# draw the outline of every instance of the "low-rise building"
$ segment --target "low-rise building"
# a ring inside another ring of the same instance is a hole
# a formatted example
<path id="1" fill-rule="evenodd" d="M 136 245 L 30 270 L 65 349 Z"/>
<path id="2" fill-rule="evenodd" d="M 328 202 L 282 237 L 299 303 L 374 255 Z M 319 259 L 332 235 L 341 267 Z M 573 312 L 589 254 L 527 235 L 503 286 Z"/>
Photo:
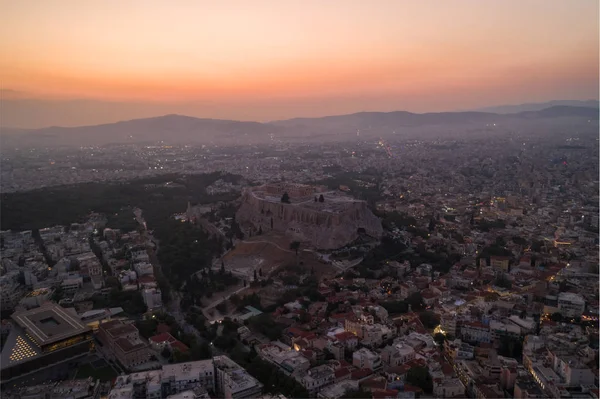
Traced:
<path id="1" fill-rule="evenodd" d="M 148 349 L 148 344 L 139 337 L 139 333 L 136 327 L 132 324 L 125 323 L 120 320 L 112 320 L 98 325 L 98 338 L 106 348 L 106 354 L 114 356 L 126 369 L 140 365 L 149 361 L 150 357 L 150 353 Z"/>
<path id="2" fill-rule="evenodd" d="M 362 348 L 354 352 L 352 356 L 353 360 L 352 365 L 360 369 L 364 369 L 366 368 L 375 371 L 381 369 L 382 365 L 381 358 L 378 354 L 366 348 Z"/>
<path id="3" fill-rule="evenodd" d="M 579 295 L 569 292 L 563 292 L 558 295 L 558 307 L 559 311 L 563 316 L 568 317 L 580 317 L 585 310 L 585 300 Z"/>
<path id="4" fill-rule="evenodd" d="M 215 370 L 212 358 L 207 360 L 203 360 L 191 362 L 164 365 L 162 368 L 161 381 L 163 392 L 167 395 L 176 394 L 185 391 L 190 390 L 199 385 L 214 393 L 215 389 Z"/>
<path id="5" fill-rule="evenodd" d="M 215 386 L 217 394 L 227 399 L 253 398 L 257 396 L 261 393 L 263 385 L 253 377 L 244 369 L 226 356 L 218 356 L 213 358 L 215 369 Z"/>
<path id="6" fill-rule="evenodd" d="M 310 369 L 303 374 L 296 377 L 296 380 L 308 391 L 311 396 L 315 396 L 317 394 L 325 387 L 335 382 L 335 373 L 333 368 L 327 365 L 322 365 Z"/>

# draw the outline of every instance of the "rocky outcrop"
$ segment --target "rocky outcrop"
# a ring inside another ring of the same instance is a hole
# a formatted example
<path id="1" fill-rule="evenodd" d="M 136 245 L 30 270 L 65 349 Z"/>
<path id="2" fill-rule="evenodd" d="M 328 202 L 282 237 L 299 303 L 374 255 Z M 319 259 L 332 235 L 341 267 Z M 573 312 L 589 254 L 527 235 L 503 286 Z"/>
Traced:
<path id="1" fill-rule="evenodd" d="M 236 215 L 236 220 L 243 225 L 250 225 L 255 231 L 260 228 L 263 232 L 274 231 L 284 233 L 296 241 L 307 242 L 319 249 L 334 249 L 339 248 L 355 240 L 359 235 L 359 229 L 364 229 L 365 233 L 373 237 L 380 238 L 383 232 L 381 222 L 368 208 L 365 201 L 349 200 L 335 202 L 335 211 L 331 210 L 332 205 L 326 201 L 322 203 L 300 203 L 288 204 L 262 198 L 254 194 L 250 187 L 242 192 L 241 205 Z"/>

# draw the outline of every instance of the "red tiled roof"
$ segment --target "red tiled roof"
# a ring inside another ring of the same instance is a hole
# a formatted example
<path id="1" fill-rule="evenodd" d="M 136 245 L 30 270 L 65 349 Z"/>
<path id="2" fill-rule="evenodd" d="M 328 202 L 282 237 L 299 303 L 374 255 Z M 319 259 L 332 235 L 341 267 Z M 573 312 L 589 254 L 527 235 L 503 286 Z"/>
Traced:
<path id="1" fill-rule="evenodd" d="M 303 337 L 305 337 L 312 333 L 310 333 L 307 331 L 299 329 L 295 327 L 290 327 L 288 330 L 288 334 L 290 334 L 294 336 Z"/>
<path id="2" fill-rule="evenodd" d="M 349 369 L 350 368 L 344 367 L 337 370 L 335 370 L 334 375 L 335 375 L 335 379 L 338 379 L 346 376 L 351 374 L 351 373 Z"/>
<path id="3" fill-rule="evenodd" d="M 347 313 L 337 313 L 335 314 L 331 314 L 330 317 L 336 320 L 344 320 L 353 314 Z"/>
<path id="4" fill-rule="evenodd" d="M 167 342 L 171 343 L 176 341 L 176 339 L 169 333 L 163 333 L 156 335 L 149 338 L 150 341 L 157 343 Z"/>
<path id="5" fill-rule="evenodd" d="M 372 377 L 362 381 L 360 385 L 363 386 L 367 387 L 371 389 L 385 390 L 387 386 L 387 381 L 384 379 L 380 377 Z"/>
<path id="6" fill-rule="evenodd" d="M 438 295 L 432 292 L 425 292 L 421 294 L 424 299 L 432 299 L 438 297 Z"/>
<path id="7" fill-rule="evenodd" d="M 362 379 L 367 377 L 373 374 L 373 371 L 369 369 L 359 369 L 351 372 L 351 379 L 356 380 Z"/>
<path id="8" fill-rule="evenodd" d="M 351 339 L 357 339 L 356 335 L 353 334 L 353 333 L 346 331 L 335 335 L 335 338 L 343 342 L 347 341 Z"/>
<path id="9" fill-rule="evenodd" d="M 189 351 L 189 349 L 186 345 L 181 342 L 176 340 L 177 341 L 173 342 L 170 344 L 172 348 L 177 350 L 180 352 L 184 353 L 188 351 Z"/>

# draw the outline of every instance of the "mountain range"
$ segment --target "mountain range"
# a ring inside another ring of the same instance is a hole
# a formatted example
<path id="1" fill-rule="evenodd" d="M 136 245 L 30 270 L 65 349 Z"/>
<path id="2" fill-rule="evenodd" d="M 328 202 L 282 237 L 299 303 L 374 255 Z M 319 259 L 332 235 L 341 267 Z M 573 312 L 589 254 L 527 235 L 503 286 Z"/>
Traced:
<path id="1" fill-rule="evenodd" d="M 553 101 L 538 103 L 528 103 L 516 105 L 503 105 L 476 109 L 472 111 L 484 112 L 488 112 L 502 114 L 516 113 L 530 111 L 539 111 L 548 108 L 559 106 L 584 107 L 591 108 L 599 108 L 599 100 L 555 100 Z"/>
<path id="2" fill-rule="evenodd" d="M 283 140 L 338 140 L 356 137 L 388 137 L 395 134 L 424 132 L 422 133 L 470 130 L 484 130 L 496 125 L 510 127 L 521 125 L 555 126 L 559 123 L 598 123 L 599 107 L 588 107 L 557 105 L 547 108 L 507 114 L 484 112 L 447 112 L 418 114 L 404 111 L 388 112 L 362 112 L 346 115 L 330 116 L 318 118 L 297 118 L 266 123 L 198 118 L 172 114 L 158 117 L 139 119 L 99 125 L 76 127 L 51 127 L 35 130 L 0 128 L 2 145 L 9 148 L 17 146 L 66 146 L 103 145 L 117 143 L 146 143 L 162 141 L 174 144 L 192 143 L 205 144 L 249 144 L 266 143 L 275 138 Z"/>

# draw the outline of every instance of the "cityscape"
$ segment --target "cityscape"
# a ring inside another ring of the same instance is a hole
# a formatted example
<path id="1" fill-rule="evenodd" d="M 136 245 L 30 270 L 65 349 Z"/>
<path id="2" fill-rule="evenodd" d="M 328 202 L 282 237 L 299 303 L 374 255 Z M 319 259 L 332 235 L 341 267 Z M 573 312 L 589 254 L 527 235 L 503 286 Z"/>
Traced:
<path id="1" fill-rule="evenodd" d="M 597 3 L 524 5 L 510 0 L 493 10 L 466 2 L 428 4 L 376 1 L 372 7 L 348 0 L 344 18 L 330 4 L 259 2 L 254 7 L 202 3 L 107 3 L 104 12 L 95 4 L 50 1 L 44 5 L 1 4 L 14 37 L 0 37 L 14 59 L 0 55 L 0 70 L 5 76 L 0 104 L 0 225 L 1 397 L 12 399 L 285 399 L 540 398 L 599 399 L 600 301 L 600 198 L 598 73 Z M 416 59 L 398 66 L 407 77 L 406 86 L 394 84 L 391 59 L 376 57 L 390 51 Z M 523 59 L 501 73 L 483 56 L 493 51 Z M 391 38 L 399 31 L 438 55 L 433 58 Z M 182 18 L 161 36 L 153 34 L 161 16 Z M 457 46 L 469 57 L 452 63 L 443 50 L 445 45 Z M 220 47 L 205 38 L 231 18 Z M 50 17 L 83 36 L 79 37 L 49 28 Z M 504 53 L 478 41 L 477 35 L 505 45 Z M 82 39 L 103 58 L 90 64 Z M 115 32 L 99 31 L 99 23 L 115 23 Z M 345 54 L 365 55 L 348 67 Z M 120 18 L 139 14 L 140 19 L 125 26 Z M 349 27 L 358 20 L 364 23 L 362 35 Z M 518 39 L 508 29 L 528 27 Z M 553 34 L 551 52 L 541 36 Z M 523 50 L 521 41 L 539 46 L 538 50 Z M 462 73 L 471 74 L 473 85 L 463 83 Z M 435 27 L 447 15 L 457 21 Z M 448 73 L 440 75 L 438 63 L 447 63 Z M 488 30 L 474 22 L 479 18 L 491 24 Z M 313 56 L 325 62 L 313 71 Z M 581 24 L 579 32 L 571 32 L 570 24 Z"/>

